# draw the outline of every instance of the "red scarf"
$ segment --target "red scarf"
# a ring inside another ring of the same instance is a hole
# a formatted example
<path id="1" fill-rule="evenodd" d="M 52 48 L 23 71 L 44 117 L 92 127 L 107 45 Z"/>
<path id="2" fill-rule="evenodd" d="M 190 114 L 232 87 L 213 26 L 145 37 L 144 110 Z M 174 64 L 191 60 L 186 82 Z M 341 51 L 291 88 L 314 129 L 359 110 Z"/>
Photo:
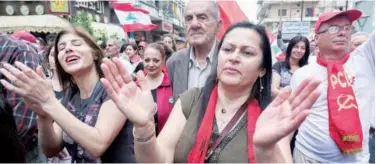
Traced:
<path id="1" fill-rule="evenodd" d="M 217 103 L 218 92 L 218 88 L 219 87 L 215 86 L 212 91 L 205 113 L 204 117 L 201 123 L 199 130 L 198 130 L 195 142 L 188 156 L 187 161 L 189 163 L 204 163 L 205 159 L 208 149 L 213 127 L 215 111 Z M 255 131 L 256 122 L 258 118 L 261 113 L 261 109 L 256 99 L 254 99 L 248 103 L 247 114 L 247 134 L 248 132 L 247 140 L 248 162 L 253 163 L 255 162 L 255 159 L 253 147 L 253 135 Z M 232 152 L 235 153 L 237 152 Z"/>
<path id="2" fill-rule="evenodd" d="M 334 62 L 330 62 L 326 61 L 319 55 L 317 58 L 317 63 L 327 68 L 328 76 L 328 82 L 327 99 L 328 103 L 329 123 L 329 129 L 331 137 L 344 155 L 352 155 L 362 151 L 362 146 L 363 136 L 361 124 L 359 116 L 359 109 L 354 92 L 352 86 L 351 81 L 344 70 L 343 65 L 349 58 L 351 54 L 347 54 L 342 60 Z"/>

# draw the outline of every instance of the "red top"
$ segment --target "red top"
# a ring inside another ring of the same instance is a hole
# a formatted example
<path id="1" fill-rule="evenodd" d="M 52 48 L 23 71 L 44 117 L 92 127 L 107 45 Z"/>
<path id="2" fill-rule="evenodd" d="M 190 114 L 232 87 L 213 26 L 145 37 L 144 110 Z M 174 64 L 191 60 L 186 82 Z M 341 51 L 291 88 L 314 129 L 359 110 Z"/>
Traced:
<path id="1" fill-rule="evenodd" d="M 162 71 L 164 75 L 161 85 L 156 88 L 156 100 L 158 111 L 158 122 L 157 131 L 159 134 L 165 124 L 173 107 L 173 101 L 172 97 L 173 97 L 172 87 L 168 74 L 167 75 L 166 71 L 162 70 Z"/>

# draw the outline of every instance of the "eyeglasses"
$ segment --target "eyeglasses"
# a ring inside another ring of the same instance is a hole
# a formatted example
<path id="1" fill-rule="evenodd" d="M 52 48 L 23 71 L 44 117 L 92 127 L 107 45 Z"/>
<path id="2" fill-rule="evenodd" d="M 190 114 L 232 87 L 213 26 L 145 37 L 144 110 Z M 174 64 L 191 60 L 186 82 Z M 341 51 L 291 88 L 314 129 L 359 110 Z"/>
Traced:
<path id="1" fill-rule="evenodd" d="M 350 25 L 341 26 L 337 25 L 333 25 L 331 26 L 326 29 L 319 32 L 317 33 L 320 34 L 327 32 L 330 34 L 336 34 L 341 30 L 345 30 L 345 32 L 350 32 L 352 30 L 352 26 Z"/>

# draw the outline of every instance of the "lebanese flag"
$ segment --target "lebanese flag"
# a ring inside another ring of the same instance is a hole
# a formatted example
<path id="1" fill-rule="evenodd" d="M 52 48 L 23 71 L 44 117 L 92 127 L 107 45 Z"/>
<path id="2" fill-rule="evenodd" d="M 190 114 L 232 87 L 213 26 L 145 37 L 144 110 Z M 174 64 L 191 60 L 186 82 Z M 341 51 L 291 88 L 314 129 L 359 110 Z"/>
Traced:
<path id="1" fill-rule="evenodd" d="M 131 3 L 124 3 L 114 2 L 113 1 L 112 6 L 117 16 L 122 27 L 125 32 L 132 32 L 140 30 L 145 31 L 149 31 L 154 29 L 158 27 L 157 25 L 151 23 L 151 18 L 150 20 L 149 12 L 141 8 L 134 7 Z"/>

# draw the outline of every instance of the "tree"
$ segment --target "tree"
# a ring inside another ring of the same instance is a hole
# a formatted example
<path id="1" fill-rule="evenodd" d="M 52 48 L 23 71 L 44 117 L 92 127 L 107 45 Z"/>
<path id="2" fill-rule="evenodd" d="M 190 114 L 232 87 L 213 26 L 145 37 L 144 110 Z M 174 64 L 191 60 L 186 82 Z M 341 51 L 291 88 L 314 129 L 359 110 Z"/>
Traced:
<path id="1" fill-rule="evenodd" d="M 85 12 L 79 12 L 71 19 L 71 23 L 74 25 L 79 25 L 86 29 L 92 36 L 94 33 L 94 31 L 92 27 L 92 21 L 93 23 L 92 17 L 89 13 Z"/>
<path id="2" fill-rule="evenodd" d="M 95 30 L 94 31 L 94 36 L 93 34 L 94 38 L 98 41 L 101 41 L 105 43 L 107 42 L 108 38 L 108 37 L 105 31 L 101 29 L 97 29 Z"/>

